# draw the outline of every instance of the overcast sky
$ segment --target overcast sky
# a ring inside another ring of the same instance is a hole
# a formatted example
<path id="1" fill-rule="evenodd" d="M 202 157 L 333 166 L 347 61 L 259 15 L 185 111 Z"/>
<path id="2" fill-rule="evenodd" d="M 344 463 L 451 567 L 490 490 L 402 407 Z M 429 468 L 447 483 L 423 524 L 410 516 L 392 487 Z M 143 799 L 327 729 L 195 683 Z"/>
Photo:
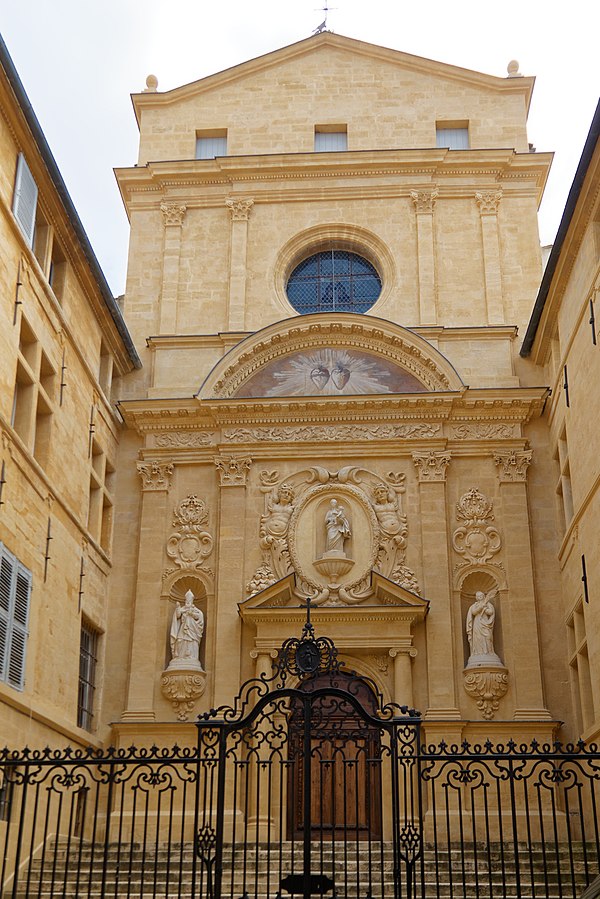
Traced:
<path id="1" fill-rule="evenodd" d="M 321 0 L 102 0 L 0 0 L 0 29 L 110 285 L 117 295 L 124 290 L 127 253 L 128 227 L 112 169 L 135 164 L 138 136 L 129 94 L 143 89 L 149 72 L 159 77 L 159 90 L 167 90 L 308 37 L 323 19 Z M 327 26 L 336 33 L 505 78 L 508 60 L 518 59 L 522 74 L 537 76 L 529 122 L 529 139 L 539 151 L 555 151 L 556 155 L 541 211 L 540 232 L 542 244 L 553 240 L 597 102 L 599 93 L 597 26 L 592 20 L 594 4 L 584 0 L 506 3 L 397 0 L 332 0 Z"/>

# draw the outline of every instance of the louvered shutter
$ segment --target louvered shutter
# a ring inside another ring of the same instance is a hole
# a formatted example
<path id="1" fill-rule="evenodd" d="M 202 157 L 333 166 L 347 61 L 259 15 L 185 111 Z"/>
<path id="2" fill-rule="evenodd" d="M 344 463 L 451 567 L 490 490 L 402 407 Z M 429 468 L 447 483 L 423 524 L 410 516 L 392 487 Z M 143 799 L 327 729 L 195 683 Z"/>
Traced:
<path id="1" fill-rule="evenodd" d="M 7 556 L 0 544 L 0 680 L 5 681 L 7 677 L 9 634 L 11 599 L 11 591 L 13 579 L 14 566 Z"/>
<path id="2" fill-rule="evenodd" d="M 0 679 L 6 682 L 17 689 L 24 689 L 25 658 L 31 587 L 31 573 L 10 553 L 0 543 Z"/>
<path id="3" fill-rule="evenodd" d="M 9 684 L 21 690 L 24 686 L 25 664 L 25 655 L 29 609 L 29 603 L 31 584 L 31 574 L 19 564 L 16 573 L 15 596 L 11 641 L 8 664 L 8 679 Z"/>
<path id="4" fill-rule="evenodd" d="M 13 212 L 30 246 L 33 246 L 38 189 L 23 154 L 19 154 L 17 168 L 13 206 Z"/>

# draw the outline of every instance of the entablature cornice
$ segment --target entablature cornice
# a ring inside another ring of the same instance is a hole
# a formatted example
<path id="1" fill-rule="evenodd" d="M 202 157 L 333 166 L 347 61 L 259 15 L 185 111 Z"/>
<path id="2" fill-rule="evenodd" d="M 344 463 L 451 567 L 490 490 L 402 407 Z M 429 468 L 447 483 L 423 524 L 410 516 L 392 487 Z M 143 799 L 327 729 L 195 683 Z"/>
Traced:
<path id="1" fill-rule="evenodd" d="M 128 207 L 142 195 L 149 195 L 144 205 L 158 206 L 165 196 L 185 198 L 188 208 L 221 205 L 238 182 L 245 185 L 252 183 L 252 195 L 255 203 L 300 199 L 318 190 L 320 197 L 324 189 L 323 180 L 335 179 L 337 183 L 330 189 L 338 196 L 351 198 L 353 189 L 358 197 L 372 196 L 409 198 L 414 188 L 436 186 L 439 191 L 438 202 L 449 196 L 474 196 L 475 189 L 497 188 L 499 183 L 515 184 L 529 184 L 527 191 L 541 199 L 553 154 L 515 153 L 513 149 L 450 150 L 431 148 L 423 149 L 365 150 L 323 154 L 307 153 L 220 157 L 214 160 L 183 160 L 150 162 L 143 166 L 116 169 L 115 173 L 125 203 Z M 288 183 L 302 181 L 303 187 L 289 187 Z M 352 180 L 360 178 L 361 184 L 353 188 Z"/>

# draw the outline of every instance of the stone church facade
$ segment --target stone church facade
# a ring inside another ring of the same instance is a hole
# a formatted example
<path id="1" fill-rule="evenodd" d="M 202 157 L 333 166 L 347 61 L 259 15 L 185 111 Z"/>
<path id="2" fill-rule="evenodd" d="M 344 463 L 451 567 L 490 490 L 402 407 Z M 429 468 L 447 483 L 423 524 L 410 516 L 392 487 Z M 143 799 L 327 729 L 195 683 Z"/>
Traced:
<path id="1" fill-rule="evenodd" d="M 106 412 L 114 434 L 110 520 L 101 553 L 107 581 L 105 602 L 87 611 L 98 641 L 93 727 L 71 727 L 72 740 L 144 745 L 194 741 L 194 716 L 231 700 L 245 679 L 267 673 L 281 641 L 301 631 L 309 596 L 316 630 L 333 638 L 346 665 L 370 677 L 386 700 L 420 710 L 430 740 L 594 738 L 599 730 L 597 685 L 578 676 L 600 653 L 595 625 L 572 572 L 573 591 L 561 579 L 564 549 L 553 441 L 562 439 L 547 416 L 555 401 L 545 353 L 520 354 L 543 272 L 536 218 L 552 158 L 529 145 L 525 123 L 534 83 L 511 62 L 506 79 L 473 72 L 325 33 L 163 94 L 152 77 L 133 101 L 141 136 L 138 162 L 116 174 L 132 227 L 124 315 L 136 351 L 120 356 L 117 414 Z M 574 604 L 589 625 L 575 674 L 566 636 Z M 598 577 L 597 546 L 587 550 L 588 580 Z"/>

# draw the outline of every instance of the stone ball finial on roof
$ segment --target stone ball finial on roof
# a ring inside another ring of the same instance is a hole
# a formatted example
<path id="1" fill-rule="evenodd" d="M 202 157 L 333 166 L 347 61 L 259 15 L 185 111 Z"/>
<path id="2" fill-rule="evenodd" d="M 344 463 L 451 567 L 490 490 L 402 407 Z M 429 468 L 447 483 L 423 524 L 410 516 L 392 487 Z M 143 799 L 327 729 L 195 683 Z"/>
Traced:
<path id="1" fill-rule="evenodd" d="M 522 77 L 522 76 L 519 70 L 519 61 L 512 59 L 508 64 L 507 69 L 508 77 Z"/>
<path id="2" fill-rule="evenodd" d="M 156 92 L 158 85 L 158 78 L 153 74 L 149 74 L 146 79 L 146 87 L 143 92 Z"/>

